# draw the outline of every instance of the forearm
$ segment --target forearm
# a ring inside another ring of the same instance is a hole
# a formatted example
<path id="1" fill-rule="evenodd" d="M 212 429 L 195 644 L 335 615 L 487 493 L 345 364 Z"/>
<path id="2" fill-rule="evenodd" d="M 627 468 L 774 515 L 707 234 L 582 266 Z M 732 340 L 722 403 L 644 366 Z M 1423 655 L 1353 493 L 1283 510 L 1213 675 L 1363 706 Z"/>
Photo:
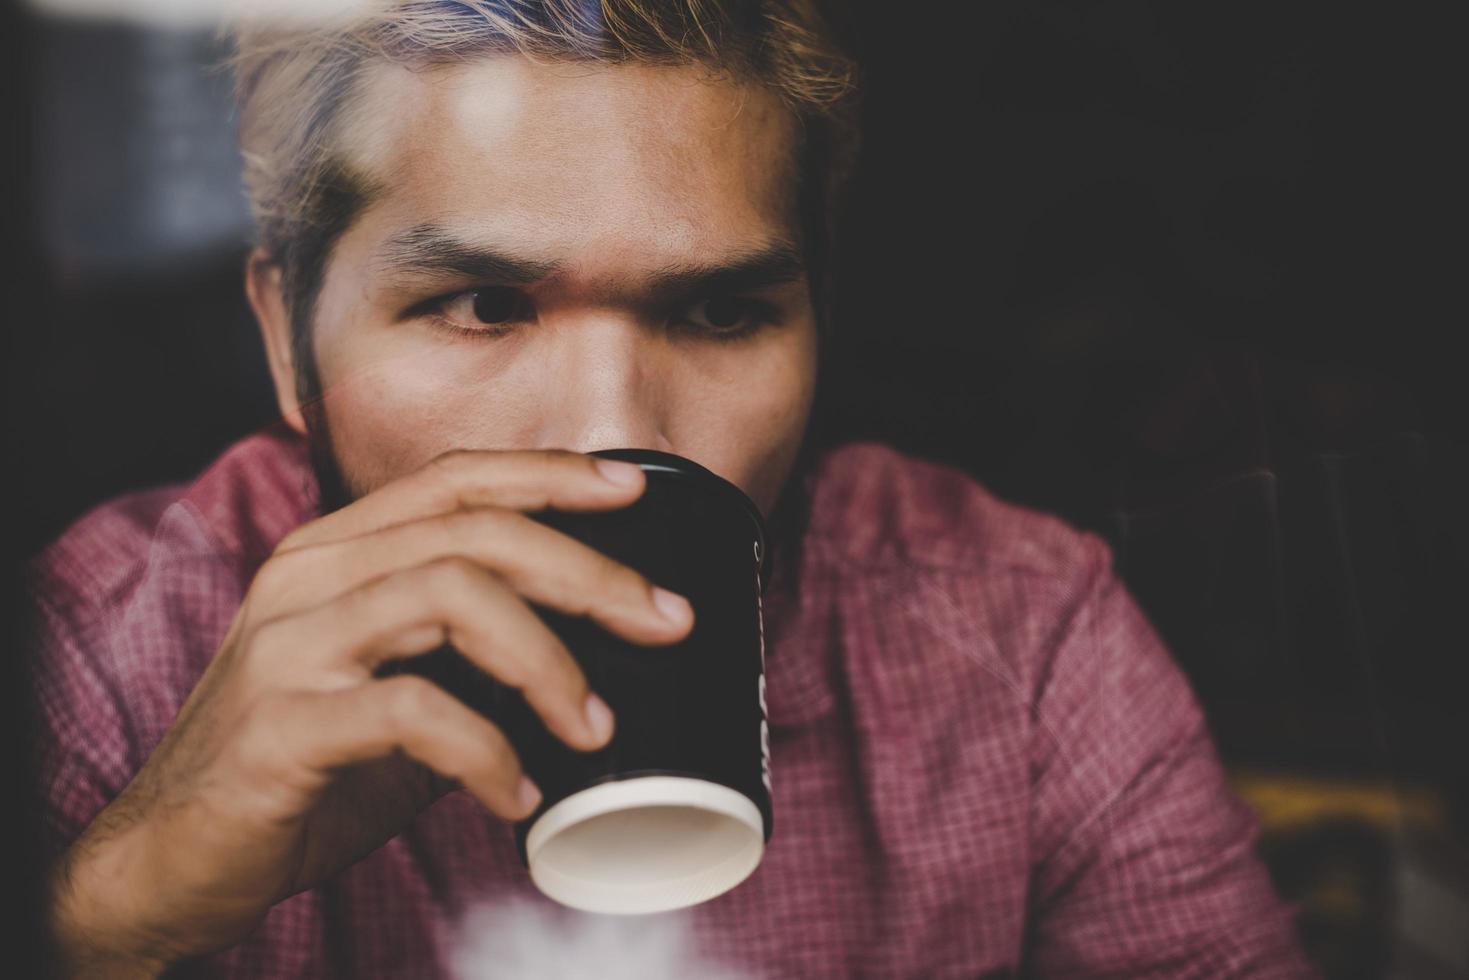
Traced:
<path id="1" fill-rule="evenodd" d="M 48 912 L 54 964 L 58 977 L 152 978 L 160 976 L 175 958 L 166 942 L 151 934 L 138 913 L 145 897 L 138 894 L 128 839 L 115 839 L 102 847 L 84 838 L 62 854 L 51 869 L 48 882 Z"/>

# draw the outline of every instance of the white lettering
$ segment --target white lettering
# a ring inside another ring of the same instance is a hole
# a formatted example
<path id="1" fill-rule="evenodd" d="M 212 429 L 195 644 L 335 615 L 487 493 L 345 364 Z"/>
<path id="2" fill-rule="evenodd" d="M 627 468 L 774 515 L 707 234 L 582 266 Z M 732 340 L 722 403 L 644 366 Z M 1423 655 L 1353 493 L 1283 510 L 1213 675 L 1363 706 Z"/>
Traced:
<path id="1" fill-rule="evenodd" d="M 769 731 L 767 722 L 762 719 L 761 730 L 762 756 L 762 779 L 768 792 L 773 792 L 770 764 Z"/>
<path id="2" fill-rule="evenodd" d="M 761 593 L 759 574 L 760 558 L 761 554 L 760 543 L 756 540 L 753 547 L 755 559 L 757 606 L 757 618 L 761 669 L 758 678 L 758 695 L 762 718 L 760 731 L 762 759 L 762 780 L 768 792 L 773 792 L 772 786 L 765 670 L 765 637 L 763 627 L 763 604 Z"/>

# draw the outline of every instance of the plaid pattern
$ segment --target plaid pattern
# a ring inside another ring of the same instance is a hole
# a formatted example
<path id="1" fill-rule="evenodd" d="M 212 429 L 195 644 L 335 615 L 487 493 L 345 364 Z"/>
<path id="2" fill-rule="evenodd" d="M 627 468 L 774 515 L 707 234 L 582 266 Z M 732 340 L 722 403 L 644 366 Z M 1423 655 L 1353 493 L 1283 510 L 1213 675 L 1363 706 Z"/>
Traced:
<path id="1" fill-rule="evenodd" d="M 763 864 L 742 886 L 684 913 L 703 956 L 768 977 L 965 977 L 1019 974 L 1042 976 L 1293 977 L 1314 975 L 1297 947 L 1292 920 L 1253 853 L 1256 819 L 1229 790 L 1189 685 L 1113 572 L 1105 543 L 1054 518 L 1000 502 L 964 474 L 869 442 L 831 450 L 819 463 L 799 594 L 778 588 L 766 597 L 767 673 L 776 825 Z M 74 839 L 141 766 L 218 645 L 253 573 L 283 534 L 311 516 L 312 478 L 301 443 L 273 431 L 237 443 L 192 485 L 128 495 L 86 515 L 34 563 L 43 791 L 55 847 Z M 243 944 L 182 971 L 222 977 L 428 977 L 447 972 L 449 931 L 472 902 L 501 898 L 545 903 L 518 862 L 512 829 L 459 792 L 427 809 L 403 834 L 335 879 L 279 905 Z"/>

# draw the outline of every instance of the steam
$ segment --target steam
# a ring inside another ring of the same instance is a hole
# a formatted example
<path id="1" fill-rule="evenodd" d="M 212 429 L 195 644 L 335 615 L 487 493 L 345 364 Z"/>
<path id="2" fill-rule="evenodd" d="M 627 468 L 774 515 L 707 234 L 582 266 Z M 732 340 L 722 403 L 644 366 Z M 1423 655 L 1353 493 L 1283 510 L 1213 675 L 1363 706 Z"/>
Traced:
<path id="1" fill-rule="evenodd" d="M 687 911 L 628 916 L 585 913 L 557 906 L 536 905 L 521 898 L 474 907 L 461 921 L 454 942 L 451 969 L 454 980 L 486 980 L 503 977 L 534 977 L 538 980 L 682 980 L 696 977 L 700 980 L 754 980 L 753 976 L 704 959 L 696 951 Z"/>

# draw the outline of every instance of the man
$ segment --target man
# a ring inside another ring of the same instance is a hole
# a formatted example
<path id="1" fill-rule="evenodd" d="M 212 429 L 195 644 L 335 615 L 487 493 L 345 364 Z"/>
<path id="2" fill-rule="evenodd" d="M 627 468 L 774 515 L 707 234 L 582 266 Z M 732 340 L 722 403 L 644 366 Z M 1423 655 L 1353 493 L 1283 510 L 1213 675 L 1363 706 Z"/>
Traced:
<path id="1" fill-rule="evenodd" d="M 70 973 L 148 977 L 183 962 L 225 976 L 435 976 L 445 968 L 443 932 L 472 901 L 534 894 L 516 855 L 510 822 L 532 811 L 538 794 L 496 727 L 426 681 L 377 676 L 377 665 L 451 641 L 481 668 L 522 690 L 553 733 L 581 750 L 604 744 L 616 722 L 527 602 L 573 611 L 649 647 L 679 640 L 699 613 L 683 599 L 524 516 L 537 508 L 611 509 L 636 499 L 642 474 L 583 455 L 601 447 L 650 447 L 684 454 L 742 487 L 773 520 L 780 559 L 765 607 L 774 802 L 781 823 L 753 877 L 692 911 L 704 952 L 770 976 L 1168 975 L 1298 976 L 1308 971 L 1252 847 L 1254 821 L 1228 790 L 1188 686 L 1116 578 L 1100 540 L 995 499 L 962 474 L 869 443 L 812 451 L 819 354 L 830 342 L 831 221 L 853 143 L 853 67 L 809 2 L 416 2 L 317 29 L 244 31 L 239 39 L 241 138 L 262 239 L 246 274 L 287 426 L 237 444 L 193 484 L 129 496 L 84 517 L 37 564 L 45 786 L 58 849 L 51 916 Z"/>

